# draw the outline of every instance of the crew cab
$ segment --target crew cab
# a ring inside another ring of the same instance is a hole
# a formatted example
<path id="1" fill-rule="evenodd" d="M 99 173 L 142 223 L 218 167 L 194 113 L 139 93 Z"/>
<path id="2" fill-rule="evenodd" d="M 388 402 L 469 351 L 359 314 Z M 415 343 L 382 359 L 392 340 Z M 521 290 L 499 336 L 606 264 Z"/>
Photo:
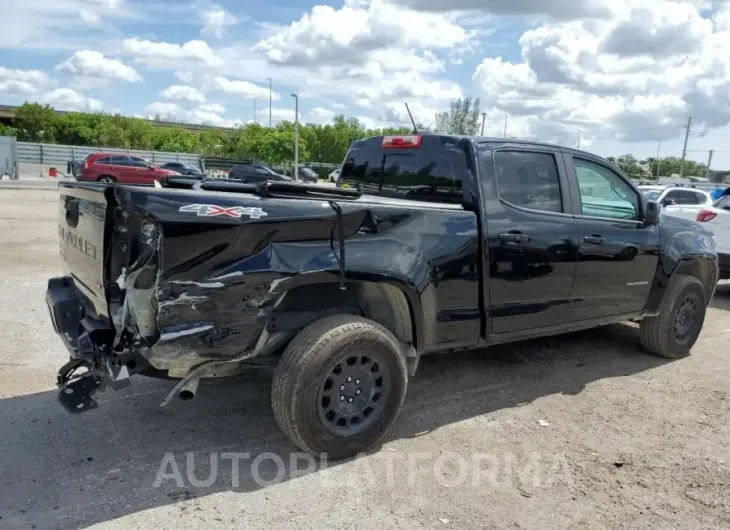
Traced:
<path id="1" fill-rule="evenodd" d="M 179 381 L 162 403 L 195 397 L 201 378 L 224 377 L 261 364 L 275 367 L 271 395 L 275 419 L 298 448 L 335 459 L 354 455 L 378 442 L 395 420 L 423 354 L 453 352 L 584 329 L 627 320 L 639 321 L 641 342 L 648 352 L 674 360 L 688 355 L 700 333 L 718 279 L 718 259 L 710 231 L 698 223 L 660 214 L 659 204 L 646 199 L 616 167 L 593 154 L 548 144 L 491 138 L 417 134 L 404 136 L 379 136 L 354 142 L 344 160 L 336 188 L 288 182 L 237 183 L 222 179 L 167 178 L 159 189 L 60 182 L 59 229 L 63 276 L 49 280 L 46 297 L 53 325 L 72 357 L 58 372 L 59 402 L 72 413 L 98 407 L 94 395 L 99 389 L 125 387 L 136 374 L 168 377 Z"/>
<path id="2" fill-rule="evenodd" d="M 77 180 L 93 182 L 146 185 L 154 185 L 155 182 L 172 175 L 181 175 L 178 172 L 161 168 L 141 158 L 117 153 L 95 153 L 86 157 L 75 174 Z"/>

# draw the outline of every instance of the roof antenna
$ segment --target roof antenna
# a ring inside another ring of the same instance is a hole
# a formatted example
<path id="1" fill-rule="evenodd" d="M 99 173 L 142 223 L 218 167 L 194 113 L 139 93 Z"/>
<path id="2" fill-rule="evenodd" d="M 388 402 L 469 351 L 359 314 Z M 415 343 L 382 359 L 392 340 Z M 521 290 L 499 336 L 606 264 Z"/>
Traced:
<path id="1" fill-rule="evenodd" d="M 405 105 L 412 124 L 413 126 L 413 134 L 418 134 L 418 132 L 416 124 L 410 110 L 407 102 L 405 102 Z"/>

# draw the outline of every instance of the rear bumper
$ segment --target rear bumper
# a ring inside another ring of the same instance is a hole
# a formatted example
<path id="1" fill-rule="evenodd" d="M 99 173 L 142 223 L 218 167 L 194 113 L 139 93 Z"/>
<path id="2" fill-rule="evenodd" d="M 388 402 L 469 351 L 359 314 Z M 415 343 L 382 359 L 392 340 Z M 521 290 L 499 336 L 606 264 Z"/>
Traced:
<path id="1" fill-rule="evenodd" d="M 70 361 L 62 366 L 57 373 L 58 398 L 63 407 L 73 413 L 82 412 L 98 407 L 93 397 L 96 392 L 110 386 L 116 389 L 129 385 L 130 361 L 134 361 L 133 367 L 138 368 L 137 360 L 114 354 L 111 349 L 114 338 L 114 328 L 104 322 L 86 315 L 81 298 L 71 278 L 67 277 L 57 277 L 49 280 L 46 295 L 46 302 L 53 327 L 70 353 Z M 87 369 L 83 374 L 76 373 L 81 368 Z"/>

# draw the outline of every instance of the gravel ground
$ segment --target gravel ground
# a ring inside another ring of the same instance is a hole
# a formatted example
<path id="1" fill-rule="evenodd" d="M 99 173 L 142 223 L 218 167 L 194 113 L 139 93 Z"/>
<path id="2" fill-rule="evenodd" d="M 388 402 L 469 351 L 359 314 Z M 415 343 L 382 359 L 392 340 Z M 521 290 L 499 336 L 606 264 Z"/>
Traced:
<path id="1" fill-rule="evenodd" d="M 730 528 L 730 367 L 726 342 L 730 335 L 730 285 L 721 285 L 709 311 L 701 338 L 688 359 L 668 363 L 641 352 L 635 327 L 625 325 L 464 354 L 426 357 L 411 384 L 403 413 L 378 452 L 342 463 L 321 463 L 310 470 L 278 430 L 269 407 L 269 372 L 261 371 L 203 386 L 193 402 L 176 401 L 162 410 L 158 406 L 173 382 L 139 378 L 126 390 L 101 395 L 101 408 L 81 415 L 67 415 L 55 401 L 54 373 L 68 355 L 53 333 L 44 303 L 45 280 L 60 272 L 55 229 L 57 196 L 55 191 L 0 189 L 0 299 L 0 494 L 0 528 L 76 528 L 94 526 L 113 528 L 231 527 L 268 528 L 316 527 L 353 528 Z M 240 464 L 234 474 L 230 452 L 237 452 Z"/>

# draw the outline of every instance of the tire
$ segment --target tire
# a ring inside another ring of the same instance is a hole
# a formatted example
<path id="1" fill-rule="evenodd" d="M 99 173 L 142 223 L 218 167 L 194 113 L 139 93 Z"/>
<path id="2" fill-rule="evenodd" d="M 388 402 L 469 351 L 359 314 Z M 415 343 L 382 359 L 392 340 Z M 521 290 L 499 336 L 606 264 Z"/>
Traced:
<path id="1" fill-rule="evenodd" d="M 299 448 L 316 456 L 325 453 L 329 459 L 340 459 L 355 455 L 371 447 L 387 432 L 401 409 L 407 388 L 407 366 L 397 340 L 386 328 L 368 319 L 352 315 L 334 315 L 319 320 L 304 328 L 287 346 L 275 370 L 272 388 L 272 405 L 276 420 L 284 434 Z"/>
<path id="2" fill-rule="evenodd" d="M 706 297 L 703 285 L 697 278 L 685 275 L 675 275 L 662 301 L 661 307 L 668 309 L 662 311 L 658 316 L 645 318 L 640 322 L 640 335 L 642 346 L 648 352 L 669 359 L 678 359 L 688 356 L 702 329 L 706 311 Z"/>
<path id="3" fill-rule="evenodd" d="M 100 176 L 97 180 L 97 182 L 111 184 L 115 184 L 116 180 L 113 177 L 106 175 L 102 176 Z"/>

